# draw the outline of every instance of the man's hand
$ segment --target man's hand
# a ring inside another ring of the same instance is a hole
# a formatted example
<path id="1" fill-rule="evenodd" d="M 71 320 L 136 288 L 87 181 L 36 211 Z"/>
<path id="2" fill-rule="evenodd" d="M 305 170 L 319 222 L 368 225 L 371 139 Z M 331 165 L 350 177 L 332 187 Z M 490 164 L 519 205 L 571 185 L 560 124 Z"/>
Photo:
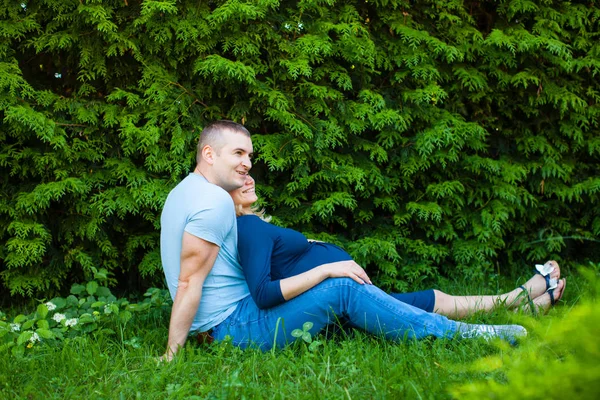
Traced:
<path id="1" fill-rule="evenodd" d="M 170 362 L 173 360 L 174 356 L 173 352 L 169 351 L 166 352 L 166 353 L 159 357 L 158 357 L 155 359 L 157 363 Z"/>
<path id="2" fill-rule="evenodd" d="M 169 335 L 167 349 L 161 359 L 165 361 L 171 361 L 173 357 L 185 343 L 194 318 L 199 306 L 202 293 L 202 286 L 207 276 L 212 269 L 220 249 L 217 245 L 199 238 L 184 231 L 182 242 L 181 259 L 181 266 L 177 291 L 173 304 L 169 328 Z"/>

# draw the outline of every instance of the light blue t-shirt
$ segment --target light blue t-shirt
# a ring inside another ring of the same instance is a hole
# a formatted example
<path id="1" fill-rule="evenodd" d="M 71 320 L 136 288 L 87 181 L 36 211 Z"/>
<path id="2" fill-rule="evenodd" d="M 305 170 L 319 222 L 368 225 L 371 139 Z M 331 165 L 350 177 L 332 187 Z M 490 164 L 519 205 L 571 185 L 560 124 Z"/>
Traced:
<path id="1" fill-rule="evenodd" d="M 238 260 L 236 218 L 232 198 L 225 190 L 208 182 L 204 177 L 192 172 L 169 193 L 161 215 L 161 259 L 171 297 L 175 298 L 179 279 L 182 241 L 184 231 L 221 247 L 211 271 L 204 282 L 200 305 L 191 327 L 191 331 L 206 331 L 222 322 L 235 310 L 239 302 L 250 294 L 243 272 Z"/>

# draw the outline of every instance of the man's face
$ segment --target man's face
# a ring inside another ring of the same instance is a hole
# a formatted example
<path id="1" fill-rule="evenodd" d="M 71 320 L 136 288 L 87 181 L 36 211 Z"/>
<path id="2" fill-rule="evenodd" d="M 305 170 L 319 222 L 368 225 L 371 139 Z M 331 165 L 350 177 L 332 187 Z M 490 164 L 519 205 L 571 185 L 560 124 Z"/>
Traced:
<path id="1" fill-rule="evenodd" d="M 213 168 L 212 168 L 214 183 L 226 190 L 229 191 L 242 187 L 246 181 L 247 175 L 252 165 L 251 160 L 253 149 L 251 138 L 242 133 L 231 131 L 225 131 L 222 137 L 224 145 L 219 149 L 215 149 Z"/>

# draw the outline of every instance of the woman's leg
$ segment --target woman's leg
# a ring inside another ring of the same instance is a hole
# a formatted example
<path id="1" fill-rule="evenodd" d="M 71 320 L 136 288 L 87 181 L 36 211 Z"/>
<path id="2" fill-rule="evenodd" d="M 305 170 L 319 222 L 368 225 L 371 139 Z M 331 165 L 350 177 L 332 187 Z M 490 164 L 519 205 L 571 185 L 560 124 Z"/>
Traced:
<path id="1" fill-rule="evenodd" d="M 450 320 L 444 316 L 427 312 L 395 300 L 373 285 L 361 285 L 348 278 L 337 278 L 326 280 L 303 294 L 271 309 L 259 310 L 251 299 L 246 299 L 240 303 L 232 315 L 213 330 L 213 336 L 220 341 L 228 335 L 232 337 L 234 344 L 243 347 L 254 345 L 266 350 L 274 346 L 281 347 L 294 340 L 290 333 L 295 329 L 301 329 L 305 322 L 312 322 L 311 334 L 316 334 L 329 324 L 335 323 L 337 317 L 345 318 L 354 325 L 374 334 L 383 336 L 391 340 L 400 340 L 406 338 L 414 338 L 419 339 L 427 336 L 444 337 L 450 338 L 459 335 L 463 337 L 498 336 L 511 340 L 526 333 L 522 327 L 514 326 L 504 327 L 466 324 Z"/>
<path id="2" fill-rule="evenodd" d="M 503 307 L 511 309 L 521 305 L 527 306 L 527 297 L 523 292 L 524 288 L 520 287 L 510 292 L 498 295 L 456 296 L 447 294 L 438 290 L 434 290 L 435 298 L 434 312 L 441 314 L 450 318 L 464 318 L 480 311 L 490 311 L 498 307 Z M 523 286 L 536 306 L 545 310 L 550 307 L 550 301 L 549 296 L 544 296 L 546 289 L 546 281 L 542 275 L 536 274 L 530 279 Z M 551 275 L 552 278 L 557 279 L 561 276 L 556 263 L 556 269 Z M 562 295 L 562 289 L 565 283 L 561 281 L 559 291 L 561 297 Z"/>

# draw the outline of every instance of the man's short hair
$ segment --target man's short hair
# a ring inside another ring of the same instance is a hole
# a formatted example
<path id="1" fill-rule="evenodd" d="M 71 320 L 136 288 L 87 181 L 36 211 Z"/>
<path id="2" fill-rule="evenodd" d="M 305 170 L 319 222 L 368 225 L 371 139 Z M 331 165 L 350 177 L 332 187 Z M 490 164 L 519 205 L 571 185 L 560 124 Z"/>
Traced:
<path id="1" fill-rule="evenodd" d="M 249 131 L 241 124 L 228 120 L 218 120 L 220 121 L 215 121 L 205 126 L 200 135 L 200 138 L 198 143 L 196 160 L 199 164 L 202 156 L 202 150 L 206 145 L 210 145 L 219 156 L 221 148 L 225 145 L 222 133 L 225 131 L 229 131 L 244 134 L 249 137 L 251 136 Z"/>

